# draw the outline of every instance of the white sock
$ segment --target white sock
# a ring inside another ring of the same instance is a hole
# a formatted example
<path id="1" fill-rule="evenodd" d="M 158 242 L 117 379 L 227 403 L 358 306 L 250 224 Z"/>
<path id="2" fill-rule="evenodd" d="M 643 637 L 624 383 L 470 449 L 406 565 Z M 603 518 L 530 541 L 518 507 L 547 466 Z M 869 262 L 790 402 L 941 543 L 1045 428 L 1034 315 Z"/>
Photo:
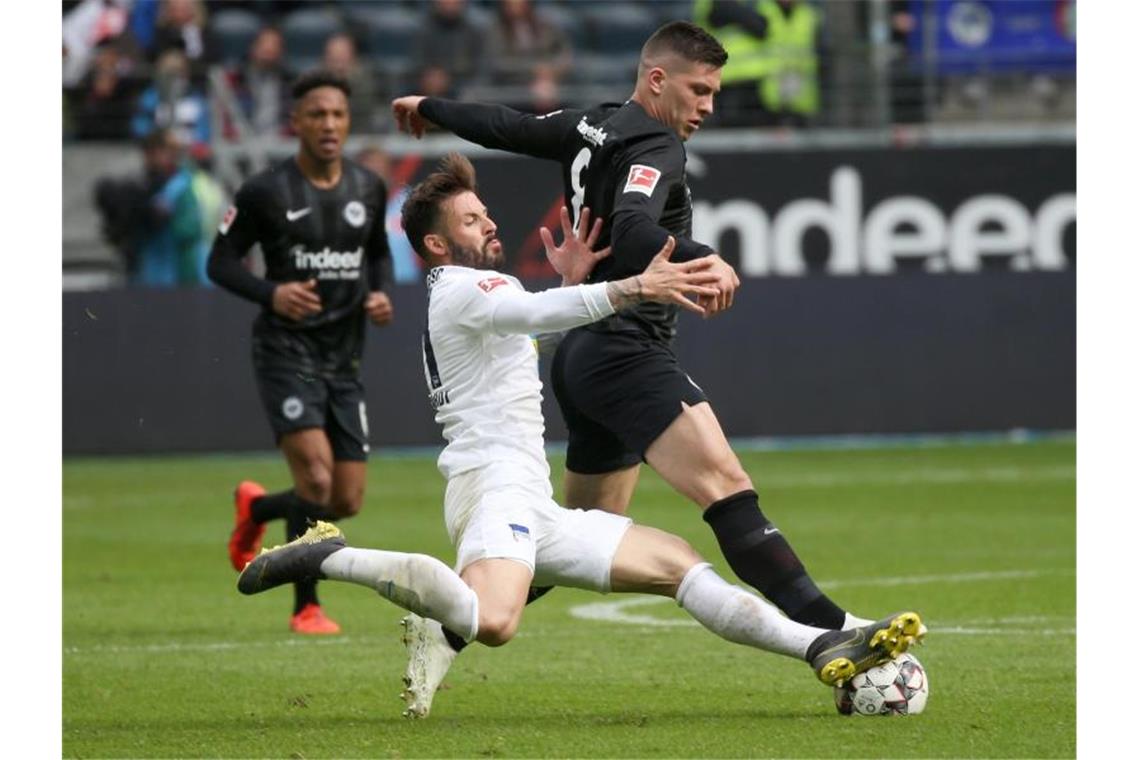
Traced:
<path id="1" fill-rule="evenodd" d="M 447 565 L 429 555 L 347 547 L 333 553 L 322 562 L 320 569 L 327 578 L 354 583 L 374 589 L 383 597 L 403 608 L 427 618 L 432 618 L 470 642 L 478 632 L 478 599 L 474 591 Z"/>
<path id="2" fill-rule="evenodd" d="M 872 623 L 873 621 L 857 617 L 848 612 L 845 615 L 845 619 L 842 630 L 849 630 Z"/>
<path id="3" fill-rule="evenodd" d="M 804 660 L 809 644 L 827 630 L 803 625 L 785 617 L 771 604 L 740 587 L 731 585 L 717 574 L 709 563 L 700 563 L 689 570 L 679 586 L 676 597 L 678 604 L 706 628 L 727 640 Z"/>

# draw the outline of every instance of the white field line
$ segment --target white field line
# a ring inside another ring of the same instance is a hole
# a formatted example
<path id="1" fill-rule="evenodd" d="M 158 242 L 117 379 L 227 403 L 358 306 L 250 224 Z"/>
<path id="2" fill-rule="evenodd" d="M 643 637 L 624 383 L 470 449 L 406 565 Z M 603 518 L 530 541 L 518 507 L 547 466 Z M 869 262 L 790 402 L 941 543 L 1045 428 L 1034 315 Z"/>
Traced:
<path id="1" fill-rule="evenodd" d="M 578 605 L 570 609 L 571 616 L 581 619 L 640 626 L 659 627 L 692 627 L 700 625 L 695 620 L 684 618 L 663 618 L 631 612 L 639 608 L 666 603 L 674 603 L 674 599 L 654 596 L 638 596 L 619 600 Z M 868 579 L 852 579 L 819 583 L 822 588 L 834 588 L 856 586 L 893 586 L 951 582 L 959 583 L 995 581 L 1031 578 L 1047 575 L 1070 574 L 1066 571 L 1002 571 Z M 940 634 L 977 635 L 1075 635 L 1075 627 L 1057 628 L 1042 628 L 1033 626 L 1056 618 L 1013 617 L 965 621 L 962 625 L 942 625 L 930 621 L 929 626 Z"/>
<path id="2" fill-rule="evenodd" d="M 74 646 L 63 648 L 64 655 L 132 653 L 152 654 L 206 652 L 217 652 L 261 648 L 309 646 L 333 646 L 370 643 L 380 640 L 375 638 L 339 636 L 334 638 L 295 638 L 267 641 L 233 642 L 170 642 L 158 644 Z M 630 610 L 674 601 L 664 597 L 636 595 L 616 601 L 578 605 L 570 609 L 571 616 L 579 619 L 612 622 L 645 627 L 692 627 L 700 624 L 690 619 L 670 619 L 634 614 Z M 1033 635 L 1042 636 L 1075 635 L 1075 627 L 1033 627 L 1065 620 L 1054 616 L 1020 616 L 1016 617 L 973 619 L 955 625 L 931 623 L 931 627 L 939 634 L 964 635 Z M 891 586 L 926 583 L 995 581 L 1065 574 L 1067 571 L 1003 571 L 886 578 L 853 579 L 821 583 L 820 587 L 831 588 L 866 585 Z"/>

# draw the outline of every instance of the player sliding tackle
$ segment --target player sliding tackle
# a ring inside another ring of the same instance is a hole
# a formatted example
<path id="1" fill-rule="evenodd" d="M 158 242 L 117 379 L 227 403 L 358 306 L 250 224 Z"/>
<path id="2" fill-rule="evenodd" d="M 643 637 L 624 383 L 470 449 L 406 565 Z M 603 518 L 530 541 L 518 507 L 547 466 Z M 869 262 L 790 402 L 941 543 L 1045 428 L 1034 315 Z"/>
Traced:
<path id="1" fill-rule="evenodd" d="M 430 397 L 447 443 L 437 463 L 447 482 L 444 519 L 457 553 L 456 572 L 430 556 L 348 547 L 336 526 L 321 522 L 294 542 L 262 553 L 240 575 L 238 588 L 247 595 L 304 579 L 332 579 L 363 585 L 422 618 L 411 616 L 405 716 L 427 716 L 434 693 L 455 654 L 446 639 L 500 646 L 515 636 L 531 585 L 562 585 L 599 591 L 644 592 L 672 597 L 705 628 L 728 640 L 807 661 L 825 684 L 837 684 L 870 667 L 899 655 L 926 632 L 917 614 L 905 611 L 848 632 L 813 627 L 790 620 L 759 596 L 725 581 L 681 538 L 602 510 L 564 509 L 553 501 L 544 449 L 541 392 L 535 349 L 527 334 L 567 329 L 601 319 L 622 308 L 645 302 L 675 304 L 700 314 L 704 309 L 691 299 L 713 296 L 710 259 L 670 262 L 675 240 L 671 236 L 643 273 L 617 281 L 577 285 L 607 252 L 591 253 L 599 226 L 590 227 L 586 210 L 576 235 L 564 215 L 562 246 L 554 246 L 548 230 L 542 234 L 551 262 L 567 287 L 528 294 L 515 278 L 494 270 L 504 262 L 496 227 L 476 193 L 474 169 L 466 159 L 454 153 L 412 191 L 403 208 L 403 226 L 417 252 L 430 265 L 427 327 L 423 337 L 423 356 Z"/>

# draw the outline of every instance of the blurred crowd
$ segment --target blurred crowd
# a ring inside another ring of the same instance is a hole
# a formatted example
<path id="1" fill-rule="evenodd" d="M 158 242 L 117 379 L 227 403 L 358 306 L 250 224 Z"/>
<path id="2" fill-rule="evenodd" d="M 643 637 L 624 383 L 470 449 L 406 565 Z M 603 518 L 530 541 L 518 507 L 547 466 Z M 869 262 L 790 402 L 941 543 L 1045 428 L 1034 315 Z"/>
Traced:
<path id="1" fill-rule="evenodd" d="M 587 102 L 597 92 L 621 92 L 631 86 L 639 45 L 660 23 L 679 18 L 695 20 L 737 47 L 736 60 L 754 59 L 725 73 L 727 78 L 749 78 L 755 97 L 726 100 L 726 111 L 756 111 L 762 123 L 809 124 L 819 109 L 818 83 L 824 36 L 820 4 L 803 0 L 772 0 L 743 3 L 727 0 L 659 0 L 655 2 L 572 2 L 568 0 L 345 0 L 322 2 L 280 0 L 82 0 L 64 3 L 63 38 L 65 139 L 91 140 L 141 139 L 156 128 L 172 129 L 186 145 L 209 143 L 212 138 L 288 134 L 286 83 L 299 72 L 320 64 L 345 74 L 353 85 L 353 129 L 377 133 L 392 129 L 384 107 L 392 95 L 411 91 L 451 97 L 487 96 L 523 110 L 540 111 Z M 222 119 L 211 119 L 211 93 L 221 87 L 232 97 L 221 103 Z M 211 134 L 217 124 L 224 134 Z"/>
<path id="2" fill-rule="evenodd" d="M 391 97 L 409 92 L 503 103 L 533 113 L 624 98 L 631 90 L 641 43 L 664 21 L 690 19 L 717 36 L 730 54 L 711 127 L 741 126 L 801 129 L 816 126 L 880 126 L 931 121 L 933 100 L 948 104 L 956 94 L 988 109 L 1015 99 L 987 90 L 990 79 L 977 76 L 935 78 L 919 59 L 924 44 L 944 42 L 930 22 L 945 24 L 970 61 L 978 57 L 973 43 L 983 33 L 997 38 L 1001 23 L 984 0 L 442 0 L 67 0 L 63 2 L 63 136 L 66 141 L 136 141 L 146 162 L 142 177 L 105 179 L 97 195 L 105 236 L 120 250 L 132 281 L 154 284 L 204 283 L 201 261 L 224 201 L 224 191 L 210 175 L 211 145 L 260 137 L 290 137 L 288 87 L 295 75 L 320 65 L 345 75 L 352 86 L 352 125 L 356 134 L 381 134 L 394 129 L 387 105 Z M 1075 39 L 1074 0 L 1025 0 L 1022 9 L 1035 2 L 1042 31 Z M 1051 109 L 1059 92 L 1052 77 L 1039 74 L 1017 86 Z M 178 248 L 178 265 L 150 266 L 154 251 Z M 199 240 L 176 244 L 198 228 Z M 942 51 L 942 74 L 954 62 Z M 1075 70 L 1075 52 L 1063 71 Z"/>

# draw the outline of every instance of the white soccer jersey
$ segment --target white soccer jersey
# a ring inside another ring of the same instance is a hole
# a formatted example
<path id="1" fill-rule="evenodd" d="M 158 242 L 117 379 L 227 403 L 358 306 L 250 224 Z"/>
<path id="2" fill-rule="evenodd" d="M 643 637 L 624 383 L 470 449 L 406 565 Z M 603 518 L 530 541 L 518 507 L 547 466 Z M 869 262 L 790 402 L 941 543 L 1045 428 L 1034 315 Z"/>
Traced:
<path id="1" fill-rule="evenodd" d="M 528 293 L 515 277 L 493 271 L 454 266 L 432 268 L 427 277 L 429 296 L 427 323 L 422 342 L 425 373 L 430 399 L 447 444 L 437 463 L 445 478 L 494 463 L 511 464 L 512 477 L 549 481 L 549 470 L 544 451 L 544 425 L 536 349 L 528 334 L 566 330 L 613 314 L 603 283 Z"/>

